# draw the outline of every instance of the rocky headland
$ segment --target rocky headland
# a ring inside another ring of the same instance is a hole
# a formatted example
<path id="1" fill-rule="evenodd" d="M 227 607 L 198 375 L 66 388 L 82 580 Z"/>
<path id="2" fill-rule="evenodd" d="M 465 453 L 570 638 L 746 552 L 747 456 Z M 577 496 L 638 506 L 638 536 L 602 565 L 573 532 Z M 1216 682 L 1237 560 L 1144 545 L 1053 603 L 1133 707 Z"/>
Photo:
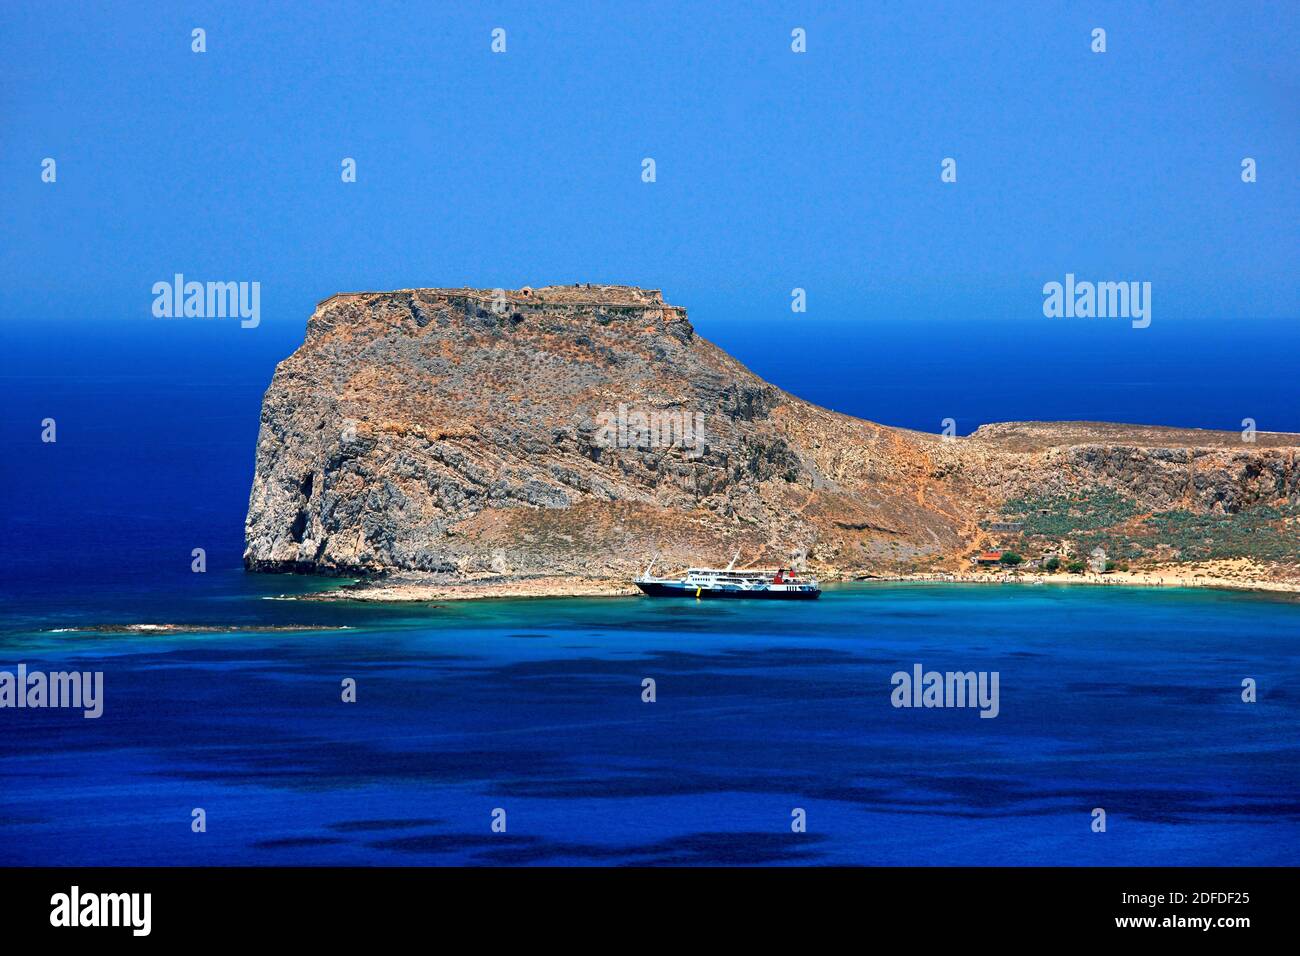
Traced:
<path id="1" fill-rule="evenodd" d="M 972 554 L 996 547 L 1030 564 L 1059 554 L 1062 572 L 1102 550 L 1117 573 L 1245 560 L 1264 582 L 1300 585 L 1300 434 L 1221 432 L 1082 422 L 987 424 L 968 437 L 947 437 L 877 424 L 816 407 L 762 380 L 695 332 L 683 308 L 666 304 L 658 290 L 585 284 L 516 290 L 420 289 L 335 295 L 316 307 L 301 347 L 278 366 L 264 400 L 246 528 L 245 566 L 251 570 L 355 575 L 394 599 L 490 593 L 493 582 L 529 593 L 616 593 L 656 554 L 660 570 L 726 562 L 739 550 L 742 566 L 799 564 L 827 579 L 944 575 L 970 571 Z"/>

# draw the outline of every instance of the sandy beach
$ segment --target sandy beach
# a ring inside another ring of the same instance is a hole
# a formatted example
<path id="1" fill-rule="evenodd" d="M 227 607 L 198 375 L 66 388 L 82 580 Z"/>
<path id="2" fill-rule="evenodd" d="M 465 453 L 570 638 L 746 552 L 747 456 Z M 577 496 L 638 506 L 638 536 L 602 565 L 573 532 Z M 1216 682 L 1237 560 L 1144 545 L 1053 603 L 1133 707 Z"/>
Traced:
<path id="1" fill-rule="evenodd" d="M 1064 572 L 1044 573 L 1033 570 L 1018 571 L 932 572 L 889 577 L 880 580 L 971 583 L 1004 583 L 1191 588 L 1195 587 L 1292 593 L 1300 593 L 1300 577 L 1281 578 L 1269 568 L 1246 559 L 1232 559 L 1213 562 L 1160 566 L 1139 570 L 1073 574 Z"/>
<path id="2" fill-rule="evenodd" d="M 563 597 L 626 596 L 638 594 L 638 589 L 627 580 L 558 576 L 538 576 L 514 578 L 483 578 L 454 583 L 423 583 L 408 581 L 380 581 L 359 583 L 330 590 L 290 596 L 296 600 L 383 602 L 436 602 L 481 599 Z"/>

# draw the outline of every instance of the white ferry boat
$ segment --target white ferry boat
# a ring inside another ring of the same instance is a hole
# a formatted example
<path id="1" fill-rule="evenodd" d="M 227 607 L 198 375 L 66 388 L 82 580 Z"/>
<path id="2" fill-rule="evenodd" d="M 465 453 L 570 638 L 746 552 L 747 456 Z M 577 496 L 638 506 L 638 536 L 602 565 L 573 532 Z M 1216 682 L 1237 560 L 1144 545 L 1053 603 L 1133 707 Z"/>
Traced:
<path id="1" fill-rule="evenodd" d="M 654 597 L 733 598 L 798 600 L 816 599 L 822 592 L 816 579 L 802 577 L 789 568 L 733 570 L 739 553 L 725 569 L 692 568 L 687 570 L 683 578 L 661 578 L 652 576 L 653 560 L 643 575 L 634 579 L 634 583 L 644 594 Z"/>

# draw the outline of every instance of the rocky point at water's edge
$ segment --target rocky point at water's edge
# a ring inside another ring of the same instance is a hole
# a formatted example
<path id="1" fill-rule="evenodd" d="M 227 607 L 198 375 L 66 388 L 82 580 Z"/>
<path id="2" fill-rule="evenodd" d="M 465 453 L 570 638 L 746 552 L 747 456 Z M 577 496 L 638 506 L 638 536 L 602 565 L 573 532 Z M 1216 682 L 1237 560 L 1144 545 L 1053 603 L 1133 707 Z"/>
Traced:
<path id="1" fill-rule="evenodd" d="M 1030 559 L 1059 550 L 1066 558 L 1100 547 L 1133 566 L 1247 558 L 1268 581 L 1300 582 L 1300 434 L 1222 432 L 1083 422 L 987 424 L 968 437 L 947 437 L 877 424 L 816 407 L 764 381 L 696 333 L 683 308 L 665 303 L 660 292 L 625 286 L 584 284 L 519 290 L 419 289 L 334 295 L 316 307 L 299 350 L 279 364 L 264 399 L 246 527 L 245 566 L 251 570 L 373 576 L 391 574 L 436 585 L 535 578 L 626 581 L 657 553 L 662 567 L 726 563 L 738 549 L 749 566 L 800 563 L 828 580 L 959 571 L 977 549 L 1004 547 Z M 637 413 L 699 424 L 689 441 L 655 441 L 607 424 Z"/>

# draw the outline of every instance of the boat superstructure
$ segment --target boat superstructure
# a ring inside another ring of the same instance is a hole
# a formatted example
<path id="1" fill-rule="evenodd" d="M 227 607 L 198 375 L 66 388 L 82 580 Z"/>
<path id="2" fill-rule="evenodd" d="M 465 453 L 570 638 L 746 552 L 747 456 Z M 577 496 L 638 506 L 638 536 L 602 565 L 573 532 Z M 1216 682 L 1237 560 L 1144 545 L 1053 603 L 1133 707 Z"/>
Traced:
<path id="1" fill-rule="evenodd" d="M 734 598 L 805 600 L 818 598 L 822 590 L 815 579 L 802 576 L 789 568 L 769 569 L 734 569 L 739 552 L 725 569 L 689 568 L 681 578 L 665 578 L 652 576 L 653 560 L 643 574 L 633 581 L 645 595 L 657 597 Z"/>

